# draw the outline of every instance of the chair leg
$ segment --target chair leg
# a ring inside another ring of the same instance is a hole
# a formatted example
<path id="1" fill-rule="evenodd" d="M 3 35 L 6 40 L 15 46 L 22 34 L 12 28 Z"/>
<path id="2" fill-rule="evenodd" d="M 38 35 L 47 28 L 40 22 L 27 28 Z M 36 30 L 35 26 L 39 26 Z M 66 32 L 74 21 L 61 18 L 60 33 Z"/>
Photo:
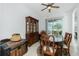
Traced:
<path id="1" fill-rule="evenodd" d="M 68 54 L 70 57 L 70 50 L 68 50 Z"/>
<path id="2" fill-rule="evenodd" d="M 41 55 L 44 56 L 44 52 L 45 51 L 41 50 Z"/>
<path id="3" fill-rule="evenodd" d="M 68 56 L 70 56 L 70 49 L 66 49 Z"/>

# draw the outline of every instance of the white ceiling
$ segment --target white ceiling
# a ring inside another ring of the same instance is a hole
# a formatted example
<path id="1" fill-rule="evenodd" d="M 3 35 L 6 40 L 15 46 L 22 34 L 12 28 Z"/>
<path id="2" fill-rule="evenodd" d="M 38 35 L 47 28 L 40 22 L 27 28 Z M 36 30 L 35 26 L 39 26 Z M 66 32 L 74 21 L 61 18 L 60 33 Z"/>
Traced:
<path id="1" fill-rule="evenodd" d="M 76 5 L 78 3 L 55 3 L 56 4 L 53 4 L 61 7 L 57 10 L 59 11 L 64 11 L 62 10 L 67 11 L 73 8 L 75 4 Z M 39 11 L 45 7 L 46 6 L 41 5 L 41 3 L 27 3 L 28 6 L 36 11 Z"/>
<path id="2" fill-rule="evenodd" d="M 78 3 L 55 3 L 54 5 L 60 6 L 60 8 L 55 9 L 57 8 L 53 9 L 52 10 L 51 14 L 54 15 L 60 16 L 60 14 L 62 17 L 63 14 L 64 13 L 72 10 Z M 46 7 L 40 4 L 42 3 L 27 3 L 26 5 L 33 11 L 37 13 L 41 16 L 43 17 L 49 14 L 48 11 L 49 10 L 40 11 L 44 8 Z M 62 15 L 61 15 L 61 14 L 62 14 Z"/>

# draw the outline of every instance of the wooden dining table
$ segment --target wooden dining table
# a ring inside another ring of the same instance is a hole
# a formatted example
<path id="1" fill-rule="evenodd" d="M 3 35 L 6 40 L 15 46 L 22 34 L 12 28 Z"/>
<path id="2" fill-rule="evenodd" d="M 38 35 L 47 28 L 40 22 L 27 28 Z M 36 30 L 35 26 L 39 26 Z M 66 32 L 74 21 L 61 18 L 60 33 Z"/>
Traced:
<path id="1" fill-rule="evenodd" d="M 54 44 L 60 47 L 57 47 L 57 50 L 56 51 L 58 51 L 56 52 L 56 55 L 59 55 L 62 56 L 63 51 L 62 50 L 63 49 L 63 42 L 64 42 L 63 36 L 54 36 L 54 39 L 53 40 L 51 40 L 51 43 Z M 58 53 L 58 52 L 60 52 Z M 52 42 L 53 42 L 53 43 Z"/>

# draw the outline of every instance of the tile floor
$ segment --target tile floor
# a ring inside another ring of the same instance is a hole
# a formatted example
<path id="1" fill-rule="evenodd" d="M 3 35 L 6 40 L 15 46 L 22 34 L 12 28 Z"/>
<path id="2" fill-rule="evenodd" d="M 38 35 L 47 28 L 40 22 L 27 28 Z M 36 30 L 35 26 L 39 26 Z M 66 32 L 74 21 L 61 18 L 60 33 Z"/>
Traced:
<path id="1" fill-rule="evenodd" d="M 79 56 L 79 40 L 73 40 L 75 41 L 71 42 L 70 52 L 71 56 Z M 30 47 L 28 47 L 28 51 L 25 55 L 24 53 L 24 56 L 37 56 L 37 49 L 40 44 L 39 42 L 38 42 L 34 44 Z"/>
<path id="2" fill-rule="evenodd" d="M 30 47 L 28 47 L 28 51 L 25 55 L 24 53 L 24 56 L 37 56 L 37 49 L 40 44 L 41 43 L 37 42 Z"/>
<path id="3" fill-rule="evenodd" d="M 73 42 L 71 44 L 70 50 L 71 56 L 79 56 L 79 40 L 73 40 Z"/>

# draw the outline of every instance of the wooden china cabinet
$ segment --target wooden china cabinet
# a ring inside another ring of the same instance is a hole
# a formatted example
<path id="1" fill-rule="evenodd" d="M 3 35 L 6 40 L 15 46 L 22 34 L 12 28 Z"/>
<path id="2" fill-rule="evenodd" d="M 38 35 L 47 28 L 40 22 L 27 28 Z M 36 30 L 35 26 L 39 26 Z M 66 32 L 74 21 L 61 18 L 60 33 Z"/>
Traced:
<path id="1" fill-rule="evenodd" d="M 39 29 L 38 31 L 39 25 L 38 27 L 39 21 L 38 20 L 30 16 L 26 17 L 26 38 L 28 41 L 28 46 L 30 46 L 39 40 L 39 31 L 38 33 Z"/>

